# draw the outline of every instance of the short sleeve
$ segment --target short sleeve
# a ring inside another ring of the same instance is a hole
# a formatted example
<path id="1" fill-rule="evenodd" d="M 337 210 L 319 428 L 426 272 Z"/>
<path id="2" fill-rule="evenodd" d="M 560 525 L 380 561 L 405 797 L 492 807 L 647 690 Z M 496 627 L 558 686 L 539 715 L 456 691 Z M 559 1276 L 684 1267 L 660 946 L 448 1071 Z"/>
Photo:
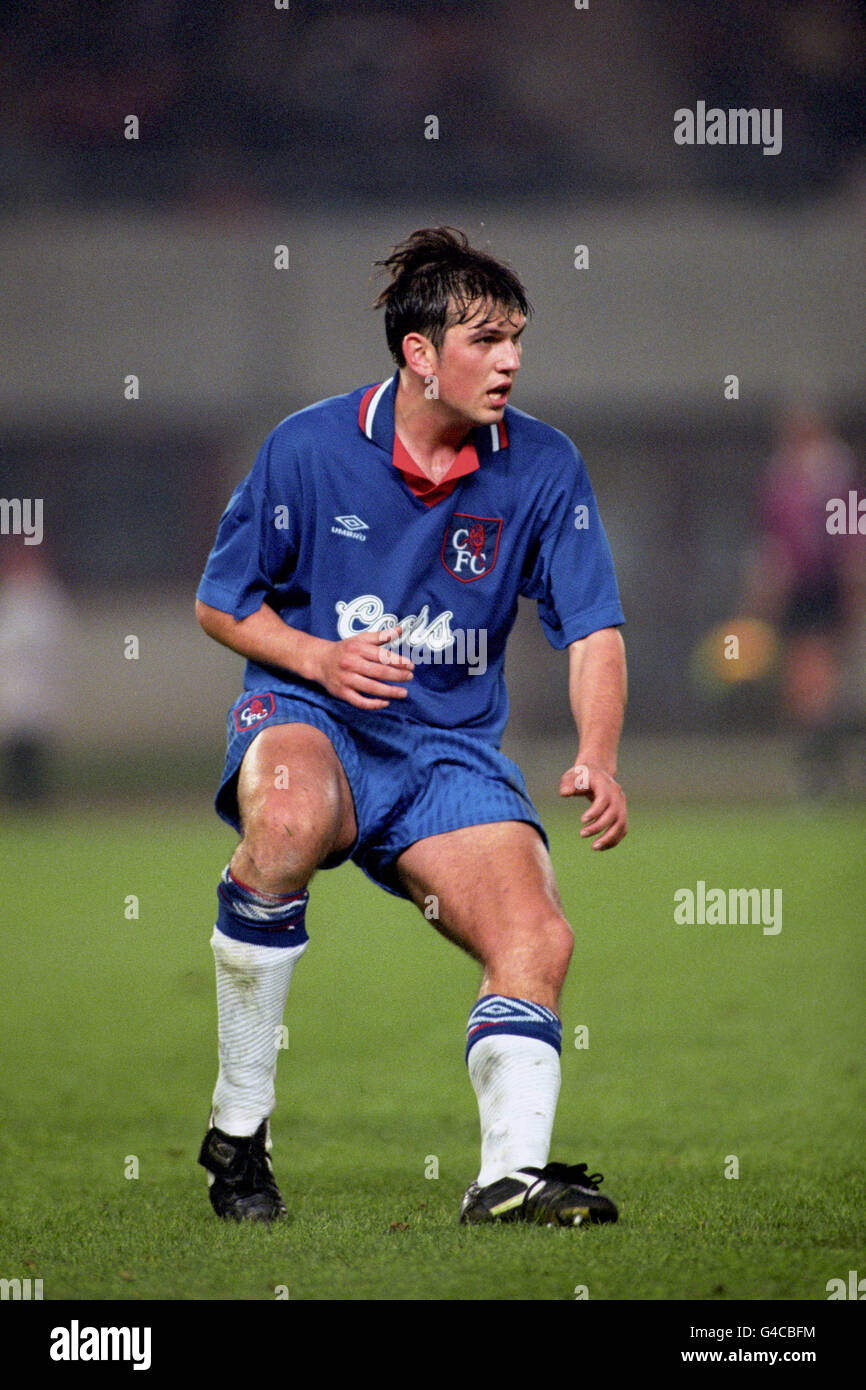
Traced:
<path id="1" fill-rule="evenodd" d="M 583 461 L 570 441 L 563 439 L 564 450 L 557 455 L 548 483 L 540 499 L 532 543 L 520 591 L 526 597 L 537 600 L 541 624 L 551 645 L 559 650 L 599 629 L 624 624 L 612 554 Z"/>
<path id="2" fill-rule="evenodd" d="M 276 440 L 274 432 L 263 445 L 249 474 L 236 488 L 220 520 L 215 543 L 207 562 L 197 593 L 199 599 L 210 606 L 229 613 L 239 621 L 257 611 L 268 596 L 291 576 L 297 556 L 297 517 L 302 504 L 297 485 L 297 471 Z"/>

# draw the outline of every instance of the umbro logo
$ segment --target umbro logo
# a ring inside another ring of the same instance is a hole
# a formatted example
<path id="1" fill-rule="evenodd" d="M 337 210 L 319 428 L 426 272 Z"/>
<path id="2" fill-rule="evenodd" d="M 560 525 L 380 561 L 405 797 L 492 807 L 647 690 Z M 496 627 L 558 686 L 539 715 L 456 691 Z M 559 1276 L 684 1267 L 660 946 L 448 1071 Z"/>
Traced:
<path id="1" fill-rule="evenodd" d="M 366 536 L 361 533 L 369 529 L 368 524 L 355 514 L 341 516 L 335 516 L 334 521 L 340 524 L 331 526 L 331 533 L 344 536 L 361 541 L 366 541 Z"/>

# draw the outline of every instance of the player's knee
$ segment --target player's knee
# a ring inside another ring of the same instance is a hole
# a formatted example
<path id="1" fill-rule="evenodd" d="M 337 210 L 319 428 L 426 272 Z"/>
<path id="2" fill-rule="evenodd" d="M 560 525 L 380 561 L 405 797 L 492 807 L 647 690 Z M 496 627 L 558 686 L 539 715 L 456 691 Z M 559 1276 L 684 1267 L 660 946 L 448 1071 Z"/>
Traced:
<path id="1" fill-rule="evenodd" d="M 531 920 L 523 920 L 508 932 L 497 932 L 484 956 L 485 967 L 498 977 L 522 982 L 523 991 L 559 994 L 567 972 L 574 944 L 573 932 L 568 922 L 559 913 L 551 912 Z"/>
<path id="2" fill-rule="evenodd" d="M 540 932 L 541 946 L 539 953 L 539 960 L 544 966 L 549 979 L 561 986 L 567 972 L 574 946 L 574 934 L 570 925 L 562 915 L 556 914 L 545 920 Z"/>
<path id="3" fill-rule="evenodd" d="M 256 886 L 270 892 L 292 892 L 304 887 L 327 852 L 327 827 L 317 824 L 313 816 L 304 809 L 266 802 L 246 819 L 240 852 L 248 860 Z"/>

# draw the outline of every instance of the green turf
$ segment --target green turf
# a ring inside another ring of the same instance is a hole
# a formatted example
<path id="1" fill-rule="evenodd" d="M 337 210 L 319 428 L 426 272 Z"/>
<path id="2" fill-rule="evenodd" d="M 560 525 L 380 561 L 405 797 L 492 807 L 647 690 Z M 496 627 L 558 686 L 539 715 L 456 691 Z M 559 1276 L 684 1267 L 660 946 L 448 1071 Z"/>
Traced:
<path id="1" fill-rule="evenodd" d="M 308 920 L 312 944 L 293 981 L 274 1128 L 276 1168 L 292 1218 L 277 1230 L 226 1228 L 210 1212 L 196 1159 L 217 1065 L 210 934 L 216 878 L 234 842 L 203 807 L 198 817 L 166 810 L 77 813 L 0 826 L 2 918 L 2 1277 L 43 1278 L 45 1298 L 273 1299 L 279 1285 L 294 1299 L 573 1299 L 579 1285 L 594 1299 L 826 1299 L 827 1280 L 864 1267 L 864 1182 L 862 1177 L 864 852 L 861 810 L 635 809 L 629 838 L 614 853 L 595 855 L 575 836 L 572 808 L 553 807 L 547 819 L 560 887 L 578 942 L 564 1001 L 563 1085 L 552 1156 L 600 1169 L 623 1214 L 615 1227 L 574 1230 L 457 1227 L 456 1206 L 477 1165 L 477 1115 L 463 1060 L 464 1023 L 477 986 L 477 967 L 437 936 L 416 910 L 376 889 L 351 865 L 315 878 Z M 712 886 L 782 888 L 783 931 L 770 937 L 757 926 L 676 926 L 673 892 L 700 879 Z M 139 897 L 139 920 L 123 916 L 129 894 Z M 588 1049 L 573 1046 L 578 1024 L 588 1027 Z M 724 1177 L 731 1154 L 740 1162 L 738 1179 Z M 124 1177 L 130 1155 L 138 1159 L 139 1177 Z"/>

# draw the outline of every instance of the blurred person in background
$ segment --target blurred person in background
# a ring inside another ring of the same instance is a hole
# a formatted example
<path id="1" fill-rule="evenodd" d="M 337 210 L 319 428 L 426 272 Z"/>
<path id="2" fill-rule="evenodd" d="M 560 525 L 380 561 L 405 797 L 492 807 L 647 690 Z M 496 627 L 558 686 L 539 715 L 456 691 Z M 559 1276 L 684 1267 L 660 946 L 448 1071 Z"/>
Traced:
<path id="1" fill-rule="evenodd" d="M 17 806 L 42 806 L 50 799 L 52 762 L 64 685 L 62 651 L 66 605 L 61 587 L 41 546 L 29 545 L 15 536 L 0 543 L 0 784 L 4 798 Z"/>
<path id="2" fill-rule="evenodd" d="M 856 458 L 817 409 L 805 403 L 789 406 L 780 418 L 776 445 L 758 488 L 759 543 L 746 578 L 745 612 L 774 624 L 783 643 L 779 676 L 781 716 L 800 736 L 797 776 L 802 795 L 832 793 L 839 775 L 845 734 L 853 730 L 851 715 L 845 707 L 844 681 L 863 609 L 866 541 L 866 513 L 861 520 L 864 535 L 858 530 L 856 504 L 852 513 L 850 497 L 858 498 Z"/>

